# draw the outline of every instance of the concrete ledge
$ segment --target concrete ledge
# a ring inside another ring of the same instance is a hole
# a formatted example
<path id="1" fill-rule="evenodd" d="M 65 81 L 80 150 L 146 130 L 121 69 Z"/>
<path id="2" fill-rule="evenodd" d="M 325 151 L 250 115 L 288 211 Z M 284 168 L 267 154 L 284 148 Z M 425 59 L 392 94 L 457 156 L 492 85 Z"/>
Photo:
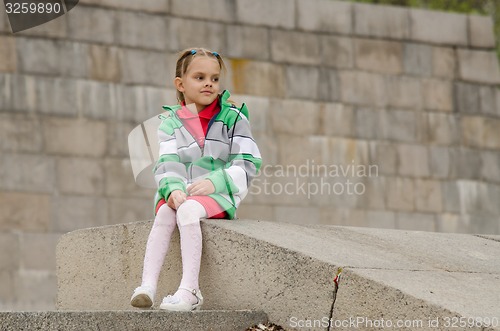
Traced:
<path id="1" fill-rule="evenodd" d="M 2 330 L 13 330 L 76 331 L 87 330 L 126 331 L 130 330 L 137 331 L 165 330 L 166 325 L 170 331 L 183 331 L 188 330 L 192 331 L 221 330 L 233 331 L 238 330 L 245 330 L 255 324 L 268 322 L 265 312 L 243 311 L 201 311 L 188 313 L 155 311 L 78 311 L 56 312 L 0 312 L 0 325 Z"/>
<path id="2" fill-rule="evenodd" d="M 267 313 L 270 321 L 288 327 L 301 320 L 320 320 L 328 317 L 332 297 L 333 277 L 338 266 L 346 267 L 335 305 L 334 319 L 340 321 L 358 317 L 374 320 L 417 320 L 425 328 L 431 320 L 440 319 L 440 325 L 432 330 L 446 330 L 443 319 L 454 317 L 500 317 L 498 302 L 500 295 L 500 242 L 493 239 L 469 235 L 329 226 L 305 226 L 249 220 L 228 221 L 222 220 L 209 220 L 201 222 L 204 242 L 200 284 L 205 300 L 204 309 L 228 310 L 261 309 Z M 144 250 L 151 222 L 134 223 L 75 231 L 62 237 L 57 248 L 58 278 L 58 309 L 89 309 L 105 310 L 114 309 L 129 309 L 130 294 L 140 281 Z M 178 285 L 181 270 L 178 235 L 176 231 L 162 272 L 156 302 L 160 302 L 162 296 L 174 291 Z"/>

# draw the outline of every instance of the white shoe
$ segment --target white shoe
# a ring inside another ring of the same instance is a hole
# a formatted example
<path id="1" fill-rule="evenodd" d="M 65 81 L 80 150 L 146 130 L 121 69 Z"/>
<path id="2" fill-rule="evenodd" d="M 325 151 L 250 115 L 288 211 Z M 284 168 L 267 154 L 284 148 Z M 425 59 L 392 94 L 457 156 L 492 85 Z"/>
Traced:
<path id="1" fill-rule="evenodd" d="M 141 286 L 136 288 L 131 298 L 131 304 L 133 307 L 142 308 L 149 308 L 153 306 L 154 298 L 154 290 L 152 287 L 148 286 Z"/>
<path id="2" fill-rule="evenodd" d="M 185 302 L 181 299 L 179 299 L 171 295 L 169 295 L 163 299 L 159 309 L 171 311 L 188 311 L 199 310 L 203 302 L 203 297 L 200 291 L 198 290 L 181 287 L 178 288 L 188 291 L 194 295 L 199 300 L 194 304 L 190 304 Z"/>

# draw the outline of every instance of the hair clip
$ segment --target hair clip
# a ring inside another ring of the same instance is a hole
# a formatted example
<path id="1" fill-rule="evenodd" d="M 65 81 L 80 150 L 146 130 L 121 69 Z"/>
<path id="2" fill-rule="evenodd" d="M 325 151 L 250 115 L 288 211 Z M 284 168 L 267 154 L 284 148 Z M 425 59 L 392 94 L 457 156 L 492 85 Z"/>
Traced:
<path id="1" fill-rule="evenodd" d="M 194 49 L 193 49 L 190 51 L 191 55 L 194 55 L 198 52 Z"/>
<path id="2" fill-rule="evenodd" d="M 212 52 L 212 55 L 216 56 L 214 57 L 219 57 L 219 54 L 216 52 Z"/>

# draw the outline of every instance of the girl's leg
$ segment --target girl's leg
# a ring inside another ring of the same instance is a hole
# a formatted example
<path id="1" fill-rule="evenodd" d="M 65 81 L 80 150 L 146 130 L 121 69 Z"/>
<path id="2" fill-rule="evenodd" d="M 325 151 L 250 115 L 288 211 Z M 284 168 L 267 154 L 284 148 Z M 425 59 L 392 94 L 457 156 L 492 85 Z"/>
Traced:
<path id="1" fill-rule="evenodd" d="M 164 262 L 165 257 L 168 250 L 171 237 L 176 225 L 176 212 L 165 204 L 159 208 L 150 233 L 148 239 L 144 260 L 142 282 L 141 286 L 147 286 L 152 288 L 154 293 L 156 291 L 159 275 Z"/>
<path id="2" fill-rule="evenodd" d="M 179 288 L 172 298 L 171 296 L 168 301 L 175 303 L 181 300 L 189 304 L 194 304 L 198 301 L 197 297 L 185 289 L 192 289 L 199 290 L 199 283 L 198 281 L 200 269 L 202 250 L 202 236 L 200 224 L 200 218 L 206 217 L 206 212 L 204 207 L 198 202 L 194 200 L 187 200 L 178 207 L 177 212 L 177 223 L 179 228 L 180 236 L 182 263 L 183 268 L 182 279 Z"/>

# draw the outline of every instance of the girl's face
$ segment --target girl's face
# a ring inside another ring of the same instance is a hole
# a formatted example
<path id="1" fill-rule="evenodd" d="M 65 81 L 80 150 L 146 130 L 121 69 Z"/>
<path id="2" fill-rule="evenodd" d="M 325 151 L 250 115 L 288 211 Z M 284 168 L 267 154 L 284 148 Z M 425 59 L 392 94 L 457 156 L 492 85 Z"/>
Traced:
<path id="1" fill-rule="evenodd" d="M 209 105 L 217 98 L 220 91 L 220 86 L 219 82 L 220 74 L 220 66 L 217 60 L 214 58 L 204 56 L 193 58 L 187 69 L 186 73 L 181 77 L 176 77 L 174 81 L 177 89 L 184 94 L 185 101 L 186 105 L 194 103 L 196 106 L 198 112 L 199 112 Z"/>

